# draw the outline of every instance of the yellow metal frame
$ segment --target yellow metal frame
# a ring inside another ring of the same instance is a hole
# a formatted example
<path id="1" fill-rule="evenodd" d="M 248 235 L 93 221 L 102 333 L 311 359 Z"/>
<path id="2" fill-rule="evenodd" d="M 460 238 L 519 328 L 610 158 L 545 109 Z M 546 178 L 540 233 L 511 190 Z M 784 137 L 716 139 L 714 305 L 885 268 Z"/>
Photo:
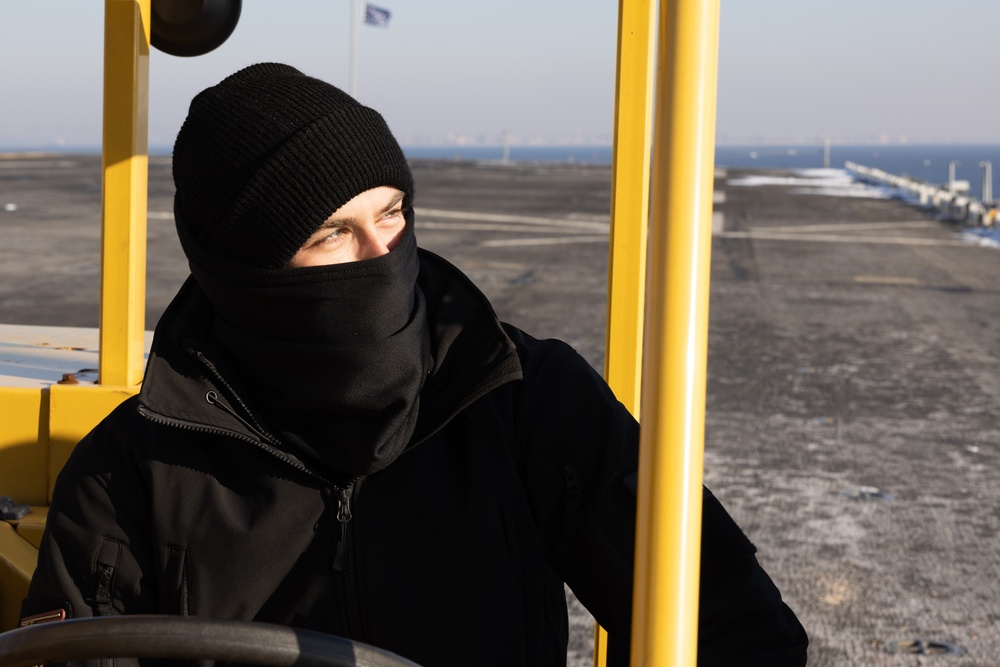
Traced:
<path id="1" fill-rule="evenodd" d="M 605 378 L 620 401 L 638 418 L 641 374 L 641 354 L 646 272 L 646 250 L 648 222 L 650 158 L 652 138 L 652 107 L 656 4 L 651 0 L 620 0 L 619 11 L 618 57 L 615 110 L 609 262 Z"/>
<path id="2" fill-rule="evenodd" d="M 654 0 L 620 0 L 617 54 L 612 182 L 611 220 L 609 246 L 608 295 L 604 376 L 615 395 L 638 420 L 639 410 L 649 197 L 650 151 L 652 138 L 652 110 L 656 6 Z M 594 665 L 598 667 L 606 666 L 607 634 L 600 626 L 595 626 Z"/>
<path id="3" fill-rule="evenodd" d="M 656 185 L 652 190 L 649 274 L 644 342 L 636 550 L 631 665 L 694 667 L 697 659 L 698 610 L 706 368 L 717 67 L 719 0 L 661 0 L 659 13 L 657 90 L 656 94 L 652 176 Z"/>
<path id="4" fill-rule="evenodd" d="M 6 495 L 21 503 L 38 505 L 47 503 L 48 475 L 48 404 L 47 389 L 12 387 L 1 387 L 0 392 L 0 404 L 3 408 L 0 412 L 0 487 Z"/>
<path id="5" fill-rule="evenodd" d="M 660 0 L 658 32 L 654 32 L 656 9 L 647 0 L 620 0 L 611 233 L 609 266 L 606 380 L 633 416 L 646 415 L 641 430 L 631 664 L 693 667 L 696 663 L 705 394 L 717 66 L 719 0 Z M 650 191 L 650 97 L 654 42 L 658 63 L 653 146 L 652 230 L 648 278 L 646 273 L 648 196 Z M 606 634 L 599 627 L 595 634 L 595 666 L 606 664 Z"/>
<path id="6" fill-rule="evenodd" d="M 19 618 L 21 601 L 27 593 L 27 583 L 37 564 L 37 548 L 20 536 L 11 525 L 5 522 L 0 522 L 0 630 L 6 630 L 15 628 Z"/>
<path id="7" fill-rule="evenodd" d="M 53 481 L 74 444 L 125 398 L 137 392 L 144 366 L 145 333 L 144 324 L 147 172 L 146 139 L 148 112 L 149 0 L 106 0 L 105 33 L 105 100 L 103 154 L 102 289 L 99 361 L 99 384 L 55 385 L 48 387 L 0 387 L 0 401 L 5 406 L 0 416 L 0 477 L 5 493 L 30 504 L 45 504 Z"/>
<path id="8" fill-rule="evenodd" d="M 55 385 L 47 387 L 0 387 L 0 482 L 5 494 L 32 506 L 47 506 L 55 479 L 76 443 L 123 400 L 137 392 L 144 366 L 144 324 L 147 173 L 148 67 L 150 39 L 150 0 L 105 0 L 104 93 L 101 326 L 99 356 L 99 384 Z M 38 508 L 16 529 L 0 521 L 0 631 L 16 625 L 20 604 L 35 566 L 43 508 Z"/>
<path id="9" fill-rule="evenodd" d="M 144 340 L 148 147 L 148 85 L 150 34 L 150 0 L 106 0 L 105 13 L 104 105 L 102 155 L 103 176 L 102 281 L 99 381 L 103 385 L 135 386 L 141 381 L 144 365 Z"/>

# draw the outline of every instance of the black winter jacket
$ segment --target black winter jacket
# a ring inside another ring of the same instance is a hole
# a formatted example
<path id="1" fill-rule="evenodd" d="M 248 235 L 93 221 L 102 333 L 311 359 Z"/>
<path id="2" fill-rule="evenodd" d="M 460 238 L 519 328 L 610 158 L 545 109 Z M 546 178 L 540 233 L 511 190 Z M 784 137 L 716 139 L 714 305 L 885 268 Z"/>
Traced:
<path id="1" fill-rule="evenodd" d="M 610 633 L 610 665 L 627 665 L 630 627 L 638 426 L 595 371 L 564 342 L 535 339 L 497 320 L 484 296 L 453 266 L 421 250 L 421 286 L 427 296 L 437 365 L 424 390 L 416 433 L 407 450 L 387 469 L 351 483 L 299 456 L 273 437 L 210 336 L 211 306 L 193 280 L 184 286 L 158 325 L 141 395 L 123 403 L 77 446 L 57 481 L 36 572 L 22 610 L 27 615 L 61 607 L 71 616 L 155 613 L 266 621 L 342 635 L 383 647 L 424 665 L 564 666 L 568 628 L 564 581 Z M 704 505 L 699 665 L 805 665 L 806 634 L 754 557 L 754 548 L 707 490 Z"/>

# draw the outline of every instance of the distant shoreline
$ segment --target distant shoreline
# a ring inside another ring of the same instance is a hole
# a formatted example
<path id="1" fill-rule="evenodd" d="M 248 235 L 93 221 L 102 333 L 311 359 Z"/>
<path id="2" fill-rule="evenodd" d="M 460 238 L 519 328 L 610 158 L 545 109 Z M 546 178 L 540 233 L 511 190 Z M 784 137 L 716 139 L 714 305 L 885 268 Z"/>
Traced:
<path id="1" fill-rule="evenodd" d="M 986 142 L 944 142 L 880 144 L 876 143 L 831 143 L 831 150 L 867 149 L 876 150 L 907 150 L 925 148 L 945 149 L 950 148 L 958 150 L 980 147 L 1000 147 L 1000 141 Z M 21 153 L 71 154 L 95 154 L 100 152 L 100 144 L 83 144 L 79 145 L 0 145 L 0 154 Z M 752 150 L 768 152 L 775 151 L 823 151 L 823 143 L 738 143 L 716 142 L 716 150 Z M 548 151 L 611 150 L 611 143 L 596 143 L 510 144 L 511 151 Z M 503 148 L 501 144 L 428 144 L 424 145 L 402 145 L 404 152 L 491 151 L 500 152 Z M 154 144 L 149 147 L 150 155 L 169 155 L 173 145 Z"/>
<path id="2" fill-rule="evenodd" d="M 970 183 L 970 195 L 977 197 L 982 191 L 982 163 L 989 162 L 1000 167 L 1000 144 L 884 144 L 830 145 L 828 163 L 822 144 L 718 144 L 715 153 L 715 165 L 720 168 L 758 170 L 784 170 L 811 169 L 825 166 L 840 169 L 849 161 L 896 175 L 903 175 L 931 183 L 944 183 L 948 181 L 950 164 L 954 163 L 955 178 Z M 511 145 L 506 156 L 501 145 L 447 146 L 403 146 L 404 153 L 410 160 L 429 160 L 455 163 L 518 164 L 545 164 L 610 166 L 613 158 L 612 146 L 606 144 L 584 145 Z M 30 147 L 0 148 L 0 157 L 8 159 L 16 156 L 67 155 L 99 155 L 99 146 Z M 170 148 L 162 146 L 151 146 L 149 154 L 152 159 L 169 159 Z"/>

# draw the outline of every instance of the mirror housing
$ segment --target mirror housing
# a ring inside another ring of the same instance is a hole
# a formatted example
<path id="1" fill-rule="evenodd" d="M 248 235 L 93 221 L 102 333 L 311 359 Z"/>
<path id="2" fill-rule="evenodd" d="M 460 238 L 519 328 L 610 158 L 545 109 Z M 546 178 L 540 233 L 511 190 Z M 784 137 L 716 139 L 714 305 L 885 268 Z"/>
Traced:
<path id="1" fill-rule="evenodd" d="M 191 57 L 205 54 L 220 46 L 233 33 L 241 12 L 241 0 L 151 0 L 151 43 L 153 47 L 174 56 Z"/>

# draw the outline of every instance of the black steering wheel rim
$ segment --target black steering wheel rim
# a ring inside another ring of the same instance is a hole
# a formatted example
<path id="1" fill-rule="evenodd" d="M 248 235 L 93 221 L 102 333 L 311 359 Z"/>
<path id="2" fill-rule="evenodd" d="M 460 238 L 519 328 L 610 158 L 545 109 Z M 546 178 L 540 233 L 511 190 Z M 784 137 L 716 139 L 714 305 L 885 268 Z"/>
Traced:
<path id="1" fill-rule="evenodd" d="M 415 663 L 385 650 L 345 638 L 318 632 L 262 623 L 194 617 L 136 615 L 77 619 L 34 625 L 0 634 L 0 663 L 6 667 L 30 667 L 46 662 L 78 661 L 105 658 L 153 658 L 187 660 L 204 659 L 273 667 L 420 667 Z"/>

